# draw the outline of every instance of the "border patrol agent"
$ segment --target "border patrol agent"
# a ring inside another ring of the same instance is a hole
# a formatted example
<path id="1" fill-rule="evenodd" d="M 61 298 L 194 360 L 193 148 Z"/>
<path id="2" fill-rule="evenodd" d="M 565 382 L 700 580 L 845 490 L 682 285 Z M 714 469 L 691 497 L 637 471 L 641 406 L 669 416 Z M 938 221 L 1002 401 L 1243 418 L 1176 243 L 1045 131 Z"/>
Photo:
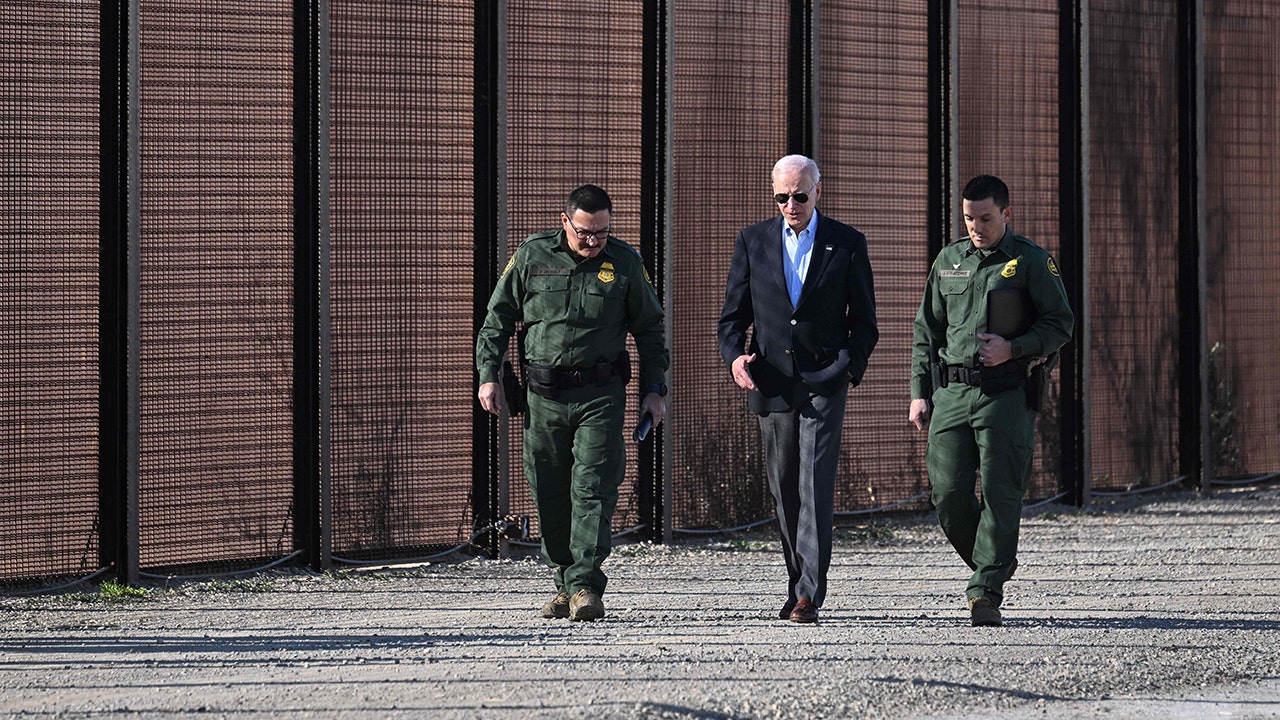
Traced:
<path id="1" fill-rule="evenodd" d="M 504 393 L 499 383 L 500 367 L 517 322 L 524 322 L 524 375 L 528 390 L 523 447 L 524 469 L 539 516 L 542 557 L 555 571 L 556 595 L 542 608 L 543 617 L 593 621 L 605 615 L 601 598 L 607 582 L 601 566 L 611 549 L 611 523 L 625 469 L 624 418 L 631 365 L 625 346 L 628 331 L 636 339 L 642 392 L 641 413 L 649 412 L 656 427 L 665 416 L 666 374 L 670 360 L 665 337 L 664 312 L 639 255 L 631 246 L 609 235 L 612 205 L 607 192 L 593 185 L 584 185 L 570 193 L 561 217 L 562 229 L 530 235 L 515 251 L 496 285 L 475 347 L 480 386 L 476 396 L 485 410 L 497 414 L 504 408 Z"/>
<path id="2" fill-rule="evenodd" d="M 1034 443 L 1034 422 L 1046 372 L 1042 362 L 1070 340 L 1074 319 L 1056 264 L 1049 253 L 1007 227 L 1012 215 L 1007 187 L 1000 179 L 985 174 L 969 180 L 962 192 L 964 216 L 969 236 L 942 249 L 931 269 L 914 326 L 910 420 L 919 431 L 928 428 L 927 464 L 933 500 L 944 535 L 973 572 L 965 593 L 974 626 L 999 625 L 1003 587 L 1015 569 L 1022 502 L 1030 481 Z M 1023 318 L 1000 317 L 1017 311 L 997 308 L 992 299 L 1005 291 L 1020 299 Z M 996 324 L 1017 326 L 1005 336 L 991 331 Z M 976 475 L 981 477 L 982 501 L 975 496 Z"/>

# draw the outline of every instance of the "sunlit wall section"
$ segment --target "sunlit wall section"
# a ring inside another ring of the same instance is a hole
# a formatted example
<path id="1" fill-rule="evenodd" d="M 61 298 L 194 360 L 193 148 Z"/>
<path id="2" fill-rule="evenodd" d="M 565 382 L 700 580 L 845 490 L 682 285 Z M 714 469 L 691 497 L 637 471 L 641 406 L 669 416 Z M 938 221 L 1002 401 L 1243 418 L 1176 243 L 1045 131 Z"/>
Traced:
<path id="1" fill-rule="evenodd" d="M 1090 62 L 1090 250 L 1091 396 L 1089 402 L 1093 488 L 1103 492 L 1170 482 L 1177 473 L 1178 412 L 1177 351 L 1179 342 L 1177 297 L 1178 140 L 1175 6 L 1162 0 L 1094 0 L 1089 10 Z"/>
<path id="2" fill-rule="evenodd" d="M 676 3 L 673 115 L 673 229 L 667 245 L 671 254 L 670 309 L 673 360 L 671 414 L 672 429 L 670 495 L 673 528 L 729 527 L 771 516 L 773 509 L 764 475 L 758 424 L 747 408 L 746 394 L 733 383 L 717 348 L 716 329 L 736 233 L 742 227 L 777 214 L 769 175 L 775 161 L 786 153 L 787 116 L 788 4 L 758 0 L 749 3 Z"/>
<path id="3" fill-rule="evenodd" d="M 929 261 L 926 232 L 928 167 L 928 81 L 927 9 L 924 4 L 889 4 L 872 0 L 826 0 L 820 5 L 820 126 L 817 143 L 824 190 L 819 210 L 866 233 L 875 282 L 880 339 L 862 382 L 849 396 L 837 489 L 836 511 L 858 511 L 915 498 L 911 507 L 927 508 L 924 462 L 925 435 L 910 431 L 905 421 L 909 399 L 912 322 L 920 302 Z"/>
<path id="4" fill-rule="evenodd" d="M 565 201 L 571 190 L 588 182 L 608 191 L 614 205 L 612 234 L 639 250 L 640 242 L 642 60 L 644 3 L 627 0 L 593 2 L 510 0 L 507 4 L 506 227 L 505 245 L 498 252 L 501 267 L 529 233 L 558 229 Z M 509 513 L 530 518 L 536 534 L 536 516 L 521 466 L 522 417 L 510 423 Z M 638 467 L 634 444 L 628 443 L 625 477 L 614 520 L 614 532 L 630 529 L 638 523 L 638 501 L 635 491 Z M 629 389 L 628 419 L 636 416 L 635 379 Z M 627 342 L 635 365 L 634 343 Z M 510 358 L 517 356 L 513 341 Z"/>
<path id="5" fill-rule="evenodd" d="M 1277 213 L 1280 203 L 1280 55 L 1280 4 L 1267 0 L 1224 0 L 1204 3 L 1205 173 L 1205 214 L 1209 231 L 1202 248 L 1208 270 L 1208 343 L 1210 347 L 1210 408 L 1211 452 L 1206 460 L 1214 476 L 1223 478 L 1276 472 L 1280 467 L 1280 395 L 1274 375 L 1280 351 L 1280 330 L 1275 309 L 1280 293 L 1280 217 Z"/>
<path id="6" fill-rule="evenodd" d="M 401 3 L 378 0 L 330 0 L 330 64 L 331 412 L 333 551 L 336 558 L 363 558 L 464 541 L 471 535 L 472 374 L 473 112 L 474 10 L 470 2 Z"/>
<path id="7" fill-rule="evenodd" d="M 142 568 L 276 557 L 292 552 L 292 301 L 293 213 L 292 144 L 292 4 L 273 0 L 144 0 L 140 5 L 141 300 L 139 518 Z"/>
<path id="8" fill-rule="evenodd" d="M 98 502 L 98 272 L 99 12 L 95 3 L 7 0 L 0 4 L 0 581 L 92 572 L 98 568 L 97 506 Z"/>
<path id="9" fill-rule="evenodd" d="M 956 85 L 958 176 L 960 187 L 974 175 L 989 174 L 998 176 L 1009 186 L 1013 211 L 1012 228 L 1055 255 L 1059 249 L 1058 154 L 1058 2 L 1054 0 L 959 0 Z M 1037 420 L 1033 485 L 1028 492 L 1029 499 L 1050 497 L 1058 493 L 1060 449 L 1056 375 L 1051 400 Z M 959 219 L 955 237 L 967 234 Z"/>

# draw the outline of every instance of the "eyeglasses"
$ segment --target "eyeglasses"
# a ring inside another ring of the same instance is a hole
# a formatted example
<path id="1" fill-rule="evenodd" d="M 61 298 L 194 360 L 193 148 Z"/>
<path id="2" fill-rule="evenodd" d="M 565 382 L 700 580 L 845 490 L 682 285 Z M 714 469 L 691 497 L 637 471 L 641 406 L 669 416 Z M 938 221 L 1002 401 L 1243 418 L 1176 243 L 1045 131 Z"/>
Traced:
<path id="1" fill-rule="evenodd" d="M 607 240 L 611 227 L 607 226 L 601 230 L 589 231 L 579 228 L 569 219 L 568 223 L 575 233 L 578 239 L 582 240 L 586 240 L 590 238 L 594 238 L 598 240 Z"/>
<path id="2" fill-rule="evenodd" d="M 806 192 L 796 192 L 794 193 L 778 193 L 773 195 L 773 198 L 777 204 L 786 204 L 793 197 L 798 204 L 806 204 L 810 198 L 810 193 Z"/>

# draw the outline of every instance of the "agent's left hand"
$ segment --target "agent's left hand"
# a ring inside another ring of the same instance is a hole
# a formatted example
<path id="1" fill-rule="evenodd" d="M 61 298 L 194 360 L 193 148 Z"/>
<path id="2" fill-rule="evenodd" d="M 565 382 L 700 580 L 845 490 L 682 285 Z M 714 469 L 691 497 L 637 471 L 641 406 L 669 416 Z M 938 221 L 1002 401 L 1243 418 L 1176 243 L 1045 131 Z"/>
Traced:
<path id="1" fill-rule="evenodd" d="M 652 425 L 656 427 L 663 421 L 666 411 L 665 401 L 662 395 L 655 393 L 647 393 L 642 401 L 640 411 L 640 417 L 647 411 L 652 415 L 653 421 Z"/>
<path id="2" fill-rule="evenodd" d="M 980 333 L 976 336 L 981 342 L 978 349 L 979 359 L 982 365 L 989 367 L 999 365 L 1012 359 L 1012 347 L 1010 342 L 999 335 L 991 333 Z"/>

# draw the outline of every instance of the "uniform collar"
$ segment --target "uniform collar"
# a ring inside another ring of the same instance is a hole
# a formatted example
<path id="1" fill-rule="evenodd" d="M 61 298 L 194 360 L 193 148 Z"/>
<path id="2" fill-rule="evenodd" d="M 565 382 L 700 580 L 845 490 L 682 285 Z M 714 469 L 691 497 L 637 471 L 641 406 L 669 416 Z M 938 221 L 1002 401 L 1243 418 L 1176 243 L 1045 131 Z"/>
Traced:
<path id="1" fill-rule="evenodd" d="M 976 254 L 984 257 L 998 253 L 1002 253 L 1011 258 L 1012 258 L 1014 253 L 1010 252 L 1011 242 L 1015 242 L 1016 234 L 1007 226 L 1005 233 L 998 244 L 984 255 L 984 251 L 974 246 L 971 239 L 969 239 L 969 245 L 963 254 L 966 257 Z"/>

